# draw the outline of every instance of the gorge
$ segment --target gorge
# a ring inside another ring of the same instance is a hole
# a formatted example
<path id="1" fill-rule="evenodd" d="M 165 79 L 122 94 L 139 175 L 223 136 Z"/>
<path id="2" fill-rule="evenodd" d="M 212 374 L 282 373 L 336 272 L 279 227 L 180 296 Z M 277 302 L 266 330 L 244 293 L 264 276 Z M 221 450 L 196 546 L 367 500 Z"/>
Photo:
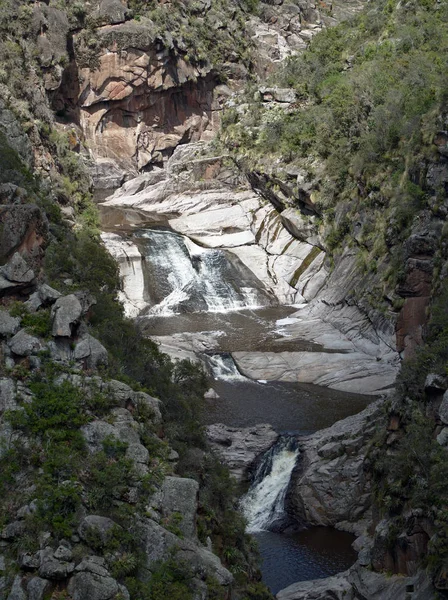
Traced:
<path id="1" fill-rule="evenodd" d="M 84 2 L 1 0 L 0 31 L 0 597 L 9 600 L 269 600 L 274 593 L 279 600 L 428 600 L 448 595 L 448 403 L 447 234 L 448 144 L 446 102 L 447 8 L 443 2 L 264 0 L 181 1 L 99 0 Z M 263 567 L 260 575 L 252 536 L 258 540 Z"/>

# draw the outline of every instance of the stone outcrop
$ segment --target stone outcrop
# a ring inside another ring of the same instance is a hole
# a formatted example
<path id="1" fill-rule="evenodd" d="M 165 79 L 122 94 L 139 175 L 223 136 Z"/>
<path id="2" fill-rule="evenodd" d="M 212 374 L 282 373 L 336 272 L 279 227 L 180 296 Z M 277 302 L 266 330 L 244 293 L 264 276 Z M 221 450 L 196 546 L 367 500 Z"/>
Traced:
<path id="1" fill-rule="evenodd" d="M 5 295 L 14 294 L 25 294 L 33 290 L 35 282 L 35 274 L 33 270 L 19 253 L 17 251 L 4 266 L 0 267 L 0 297 Z"/>
<path id="2" fill-rule="evenodd" d="M 253 464 L 256 459 L 273 445 L 278 437 L 278 433 L 269 425 L 257 425 L 242 429 L 231 427 L 219 423 L 217 424 L 209 425 L 206 429 L 207 438 L 212 448 L 220 458 L 229 468 L 231 473 L 238 481 L 242 481 L 247 475 L 248 470 Z"/>
<path id="3" fill-rule="evenodd" d="M 387 360 L 381 361 L 376 361 L 366 354 L 354 351 L 345 353 L 331 352 L 234 352 L 232 355 L 241 373 L 255 380 L 270 380 L 292 382 L 309 383 L 347 392 L 370 394 L 383 394 L 391 390 L 397 374 L 397 367 L 388 363 Z"/>
<path id="4" fill-rule="evenodd" d="M 0 263 L 3 263 L 10 259 L 15 252 L 20 253 L 31 265 L 38 265 L 43 254 L 43 250 L 48 234 L 48 223 L 46 218 L 41 209 L 37 206 L 33 204 L 15 204 L 11 205 L 0 205 L 0 225 L 2 234 L 0 238 Z"/>
<path id="5" fill-rule="evenodd" d="M 187 237 L 187 248 L 193 261 L 203 247 L 224 250 L 240 274 L 281 303 L 309 303 L 294 316 L 295 324 L 284 328 L 289 341 L 308 339 L 320 352 L 235 353 L 234 357 L 241 371 L 250 378 L 306 382 L 332 387 L 339 390 L 372 394 L 388 393 L 394 383 L 399 363 L 394 344 L 394 319 L 356 303 L 351 293 L 358 285 L 369 286 L 360 277 L 355 253 L 347 249 L 331 273 L 325 262 L 325 253 L 314 222 L 295 209 L 264 202 L 249 186 L 225 156 L 207 156 L 207 146 L 200 143 L 181 146 L 175 150 L 166 167 L 138 177 L 127 182 L 101 205 L 107 211 L 116 210 L 116 219 L 121 220 L 121 211 L 135 211 L 137 221 L 146 218 L 146 224 L 167 224 L 175 231 Z M 122 298 L 129 316 L 138 316 L 144 309 L 152 292 L 145 288 L 144 256 L 136 243 L 115 233 L 104 233 L 103 239 L 113 256 L 119 260 L 123 282 Z M 173 356 L 182 357 L 201 350 L 198 340 L 179 335 L 160 339 L 164 349 Z M 266 298 L 259 305 L 273 302 Z"/>
<path id="6" fill-rule="evenodd" d="M 140 23 L 136 21 L 120 22 L 97 29 L 95 57 L 90 62 L 84 58 L 90 53 L 83 32 L 74 36 L 74 44 L 76 60 L 67 70 L 71 69 L 81 83 L 75 86 L 73 77 L 66 76 L 53 102 L 55 107 L 77 107 L 81 127 L 87 139 L 95 161 L 104 159 L 113 160 L 117 172 L 136 172 L 150 164 L 162 164 L 178 144 L 206 138 L 217 128 L 219 107 L 218 94 L 213 94 L 217 83 L 209 67 L 197 67 L 186 61 L 180 56 L 176 57 L 156 40 L 155 28 L 151 21 L 145 20 Z M 103 178 L 100 167 L 94 167 L 97 187 L 111 187 L 111 175 L 107 172 Z"/>
<path id="7" fill-rule="evenodd" d="M 433 600 L 435 591 L 425 573 L 421 573 L 417 576 L 411 578 L 395 576 L 390 577 L 369 571 L 356 564 L 352 569 L 332 577 L 313 581 L 299 582 L 280 591 L 276 596 L 277 600 L 335 600 L 409 600 L 414 598 L 420 600 Z"/>
<path id="8" fill-rule="evenodd" d="M 397 287 L 397 292 L 405 301 L 400 313 L 397 324 L 397 349 L 406 357 L 412 356 L 416 347 L 422 344 L 423 338 L 423 331 L 427 318 L 427 310 L 431 299 L 434 263 L 434 259 L 443 222 L 432 223 L 428 218 L 426 223 L 422 220 L 421 226 L 410 236 L 405 245 L 405 280 Z"/>
<path id="9" fill-rule="evenodd" d="M 290 510 L 299 523 L 332 526 L 362 534 L 369 522 L 372 499 L 370 478 L 364 467 L 365 456 L 377 424 L 381 418 L 381 401 L 372 404 L 359 414 L 345 419 L 302 440 L 300 447 L 300 458 L 293 474 L 288 494 Z"/>

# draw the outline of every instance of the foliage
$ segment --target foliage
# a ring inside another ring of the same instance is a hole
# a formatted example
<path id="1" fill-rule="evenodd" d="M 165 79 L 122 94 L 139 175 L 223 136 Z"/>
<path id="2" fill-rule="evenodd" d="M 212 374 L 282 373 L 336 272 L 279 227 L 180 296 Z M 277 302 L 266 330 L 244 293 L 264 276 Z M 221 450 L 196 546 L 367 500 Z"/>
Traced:
<path id="1" fill-rule="evenodd" d="M 187 62 L 199 65 L 210 63 L 224 78 L 226 74 L 225 63 L 244 63 L 248 68 L 251 64 L 251 43 L 246 31 L 247 13 L 257 12 L 259 0 L 243 0 L 239 3 L 232 0 L 216 0 L 209 5 L 199 2 L 184 2 L 176 0 L 168 5 L 150 0 L 129 0 L 128 5 L 137 21 L 146 16 L 155 26 L 155 37 L 162 40 L 166 48 L 179 55 Z"/>
<path id="2" fill-rule="evenodd" d="M 135 579 L 126 579 L 125 584 L 130 593 L 131 597 L 136 600 L 191 600 L 194 596 L 193 579 L 193 575 L 186 561 L 178 560 L 174 557 L 154 565 L 149 583 L 144 584 Z"/>

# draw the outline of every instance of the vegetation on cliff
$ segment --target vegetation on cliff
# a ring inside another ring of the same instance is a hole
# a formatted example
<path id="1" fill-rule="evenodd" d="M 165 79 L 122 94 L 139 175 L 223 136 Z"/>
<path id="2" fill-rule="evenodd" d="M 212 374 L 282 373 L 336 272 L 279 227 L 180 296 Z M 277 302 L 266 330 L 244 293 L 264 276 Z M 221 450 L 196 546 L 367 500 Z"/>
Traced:
<path id="1" fill-rule="evenodd" d="M 375 283 L 379 286 L 371 300 L 381 303 L 404 278 L 404 241 L 409 237 L 415 217 L 425 209 L 441 219 L 445 215 L 443 179 L 430 164 L 438 159 L 434 140 L 437 132 L 445 129 L 447 35 L 448 12 L 445 3 L 427 2 L 409 2 L 402 4 L 380 0 L 370 4 L 355 17 L 315 36 L 306 52 L 289 60 L 285 67 L 272 78 L 272 84 L 293 88 L 297 100 L 285 109 L 284 105 L 264 102 L 253 89 L 247 98 L 248 106 L 227 111 L 222 139 L 247 169 L 264 170 L 284 180 L 297 195 L 297 186 L 285 172 L 299 169 L 301 180 L 311 188 L 310 202 L 319 221 L 327 249 L 337 257 L 346 246 L 354 246 L 358 251 L 360 264 L 367 272 L 386 271 Z"/>

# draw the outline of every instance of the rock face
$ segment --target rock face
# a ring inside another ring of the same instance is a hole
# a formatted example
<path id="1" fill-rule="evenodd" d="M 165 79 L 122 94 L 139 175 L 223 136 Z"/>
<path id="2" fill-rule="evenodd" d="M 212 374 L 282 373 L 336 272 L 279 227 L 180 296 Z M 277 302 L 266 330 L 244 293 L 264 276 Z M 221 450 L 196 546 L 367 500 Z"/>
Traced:
<path id="1" fill-rule="evenodd" d="M 278 437 L 278 433 L 269 425 L 257 425 L 253 427 L 242 429 L 227 426 L 223 424 L 214 424 L 206 427 L 206 432 L 207 438 L 212 447 L 221 459 L 229 468 L 232 475 L 239 481 L 243 480 L 247 474 L 247 470 L 254 462 L 256 458 L 267 450 L 274 444 Z"/>
<path id="2" fill-rule="evenodd" d="M 368 446 L 376 426 L 381 417 L 381 401 L 372 404 L 359 414 L 342 420 L 330 427 L 304 439 L 301 445 L 300 460 L 293 474 L 288 494 L 290 509 L 295 518 L 300 522 L 316 525 L 335 526 L 361 534 L 366 525 L 365 519 L 369 520 L 369 510 L 371 506 L 371 493 L 370 480 L 364 469 L 364 461 Z"/>
<path id="3" fill-rule="evenodd" d="M 405 281 L 398 288 L 399 295 L 405 299 L 397 324 L 397 348 L 405 357 L 412 356 L 416 347 L 422 344 L 423 329 L 427 319 L 426 312 L 430 302 L 434 263 L 434 257 L 438 244 L 438 240 L 440 233 L 440 225 L 431 224 L 421 227 L 405 243 Z"/>
<path id="4" fill-rule="evenodd" d="M 234 352 L 232 355 L 240 371 L 245 375 L 256 380 L 262 379 L 292 382 L 311 383 L 343 391 L 368 394 L 382 394 L 392 387 L 397 373 L 397 368 L 385 361 L 373 362 L 371 357 L 363 353 L 355 352 L 346 353 L 298 352 Z"/>
<path id="5" fill-rule="evenodd" d="M 35 275 L 32 269 L 17 251 L 5 266 L 0 267 L 0 296 L 18 293 L 25 293 L 31 291 L 34 286 Z"/>
<path id="6" fill-rule="evenodd" d="M 292 585 L 279 592 L 276 596 L 277 600 L 401 600 L 407 600 L 414 597 L 420 600 L 432 600 L 435 596 L 435 591 L 430 581 L 424 573 L 412 578 L 394 576 L 388 577 L 378 573 L 374 573 L 357 565 L 351 569 L 333 577 L 312 581 L 300 582 Z"/>
<path id="7" fill-rule="evenodd" d="M 46 218 L 40 208 L 32 204 L 27 204 L 19 205 L 15 204 L 13 205 L 0 205 L 0 225 L 2 233 L 0 240 L 0 263 L 4 263 L 7 260 L 16 252 L 18 252 L 32 262 L 37 263 L 42 256 L 42 252 L 48 233 L 48 223 Z"/>
<path id="8" fill-rule="evenodd" d="M 76 62 L 71 67 L 72 71 L 78 73 L 79 86 L 74 85 L 74 79 L 67 74 L 53 103 L 59 109 L 68 104 L 75 105 L 79 111 L 80 124 L 92 151 L 94 159 L 113 159 L 119 170 L 124 168 L 128 173 L 152 164 L 162 163 L 173 151 L 178 144 L 207 137 L 217 126 L 216 112 L 220 107 L 212 92 L 217 85 L 209 68 L 195 67 L 179 56 L 175 57 L 157 42 L 154 25 L 149 21 L 123 23 L 121 14 L 124 9 L 117 4 L 112 13 L 106 12 L 102 3 L 98 8 L 110 17 L 116 13 L 114 25 L 107 25 L 96 31 L 99 49 L 95 54 L 95 66 L 90 66 L 85 58 L 89 52 L 82 33 L 74 36 Z M 97 169 L 95 177 L 101 187 L 110 187 L 110 173 L 103 179 Z"/>

